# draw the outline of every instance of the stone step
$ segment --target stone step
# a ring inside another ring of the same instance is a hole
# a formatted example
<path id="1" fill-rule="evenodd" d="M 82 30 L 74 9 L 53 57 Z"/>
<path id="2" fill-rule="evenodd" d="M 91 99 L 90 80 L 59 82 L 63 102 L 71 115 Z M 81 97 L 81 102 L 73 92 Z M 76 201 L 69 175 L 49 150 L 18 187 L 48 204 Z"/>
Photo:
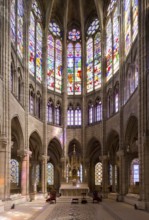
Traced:
<path id="1" fill-rule="evenodd" d="M 83 197 L 79 196 L 71 196 L 67 197 L 69 196 L 66 197 L 62 196 L 56 199 L 58 200 L 55 202 L 60 203 L 72 203 L 73 198 L 74 200 L 78 199 L 78 203 L 81 203 Z M 93 201 L 94 200 L 90 197 L 86 197 L 86 199 L 88 203 L 92 203 Z"/>

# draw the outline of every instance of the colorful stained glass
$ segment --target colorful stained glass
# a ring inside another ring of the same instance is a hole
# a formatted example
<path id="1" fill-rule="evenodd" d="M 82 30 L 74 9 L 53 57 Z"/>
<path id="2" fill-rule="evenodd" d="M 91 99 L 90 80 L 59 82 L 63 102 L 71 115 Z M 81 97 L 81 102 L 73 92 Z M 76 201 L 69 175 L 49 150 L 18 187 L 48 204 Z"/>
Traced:
<path id="1" fill-rule="evenodd" d="M 116 72 L 119 68 L 119 29 L 118 14 L 118 8 L 116 7 L 113 18 L 113 73 L 117 73 Z"/>
<path id="2" fill-rule="evenodd" d="M 130 0 L 125 0 L 124 7 L 125 24 L 125 54 L 126 56 L 129 52 L 131 45 L 131 11 L 130 2 L 131 4 Z"/>
<path id="3" fill-rule="evenodd" d="M 36 29 L 36 78 L 40 83 L 42 80 L 42 31 L 41 26 L 38 22 L 37 24 Z"/>
<path id="4" fill-rule="evenodd" d="M 87 92 L 89 92 L 93 91 L 93 79 L 94 81 L 93 76 L 93 38 L 89 38 L 87 42 Z"/>
<path id="5" fill-rule="evenodd" d="M 40 9 L 39 9 L 37 1 L 35 0 L 32 4 L 32 8 L 36 17 L 37 17 L 40 21 L 42 17 L 41 14 Z"/>
<path id="6" fill-rule="evenodd" d="M 32 11 L 30 15 L 30 19 L 29 34 L 29 68 L 30 74 L 34 76 L 35 72 L 35 19 L 33 14 Z"/>
<path id="7" fill-rule="evenodd" d="M 17 52 L 20 58 L 24 57 L 23 56 L 23 21 L 24 11 L 23 4 L 23 0 L 18 0 L 17 13 Z"/>
<path id="8" fill-rule="evenodd" d="M 59 93 L 61 93 L 62 89 L 62 45 L 61 41 L 57 39 L 56 41 L 55 48 L 55 55 L 56 53 L 55 60 L 55 91 Z"/>
<path id="9" fill-rule="evenodd" d="M 91 24 L 88 29 L 87 32 L 88 35 L 91 35 L 95 34 L 96 31 L 99 30 L 99 20 L 96 18 Z"/>
<path id="10" fill-rule="evenodd" d="M 134 41 L 138 33 L 138 0 L 132 0 L 132 21 L 133 19 L 132 25 L 133 23 L 132 32 L 132 41 Z"/>
<path id="11" fill-rule="evenodd" d="M 54 39 L 51 34 L 50 36 L 49 34 L 48 39 L 48 53 L 47 66 L 48 64 L 47 68 L 48 72 L 47 73 L 47 83 L 48 89 L 53 90 L 54 90 Z"/>
<path id="12" fill-rule="evenodd" d="M 101 41 L 100 34 L 99 32 L 95 35 L 94 44 L 94 86 L 95 90 L 101 87 Z"/>
<path id="13" fill-rule="evenodd" d="M 75 93 L 76 95 L 80 95 L 81 93 L 81 72 L 82 74 L 81 69 L 81 44 L 79 43 L 78 42 L 75 46 L 75 86 L 74 84 L 75 88 Z"/>
<path id="14" fill-rule="evenodd" d="M 68 91 L 68 95 L 73 95 L 74 91 L 74 53 L 73 44 L 71 43 L 69 43 L 67 47 L 67 68 L 68 80 L 67 89 Z"/>
<path id="15" fill-rule="evenodd" d="M 49 27 L 50 32 L 54 35 L 60 37 L 61 33 L 59 26 L 54 22 L 50 22 Z"/>
<path id="16" fill-rule="evenodd" d="M 113 11 L 115 4 L 117 1 L 118 0 L 111 0 L 111 1 L 108 7 L 107 14 L 109 17 L 109 14 Z"/>
<path id="17" fill-rule="evenodd" d="M 112 27 L 111 20 L 110 18 L 107 24 L 106 31 L 107 36 L 106 39 L 106 53 L 107 65 L 106 72 L 107 82 L 112 76 Z"/>
<path id="18" fill-rule="evenodd" d="M 77 29 L 71 29 L 73 30 L 69 32 L 68 35 L 68 39 L 74 41 L 76 41 L 80 39 L 80 31 L 75 30 Z"/>
<path id="19" fill-rule="evenodd" d="M 19 183 L 19 164 L 17 160 L 13 159 L 11 159 L 10 162 L 10 169 L 11 183 L 15 183 L 17 186 Z"/>
<path id="20" fill-rule="evenodd" d="M 15 45 L 16 39 L 16 0 L 12 0 L 11 3 L 10 15 L 10 19 L 11 23 L 10 21 L 11 31 L 11 40 L 14 45 Z"/>

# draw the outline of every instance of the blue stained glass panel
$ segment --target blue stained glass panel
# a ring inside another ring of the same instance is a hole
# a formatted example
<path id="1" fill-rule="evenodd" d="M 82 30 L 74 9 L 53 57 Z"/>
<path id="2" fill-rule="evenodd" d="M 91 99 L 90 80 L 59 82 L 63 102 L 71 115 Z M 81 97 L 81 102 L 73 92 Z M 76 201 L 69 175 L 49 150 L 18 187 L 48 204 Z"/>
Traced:
<path id="1" fill-rule="evenodd" d="M 29 34 L 29 68 L 30 74 L 34 76 L 35 72 L 35 19 L 33 14 L 31 11 L 30 19 Z"/>

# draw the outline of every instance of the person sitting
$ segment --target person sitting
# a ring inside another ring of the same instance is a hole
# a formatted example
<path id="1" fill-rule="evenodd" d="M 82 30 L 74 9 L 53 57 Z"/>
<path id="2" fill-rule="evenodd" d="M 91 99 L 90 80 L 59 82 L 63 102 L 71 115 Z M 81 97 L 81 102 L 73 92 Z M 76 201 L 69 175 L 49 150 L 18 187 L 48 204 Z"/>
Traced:
<path id="1" fill-rule="evenodd" d="M 51 203 L 53 201 L 55 201 L 56 204 L 56 193 L 57 192 L 53 191 L 48 194 L 48 199 L 47 197 L 46 202 L 50 202 Z"/>
<path id="2" fill-rule="evenodd" d="M 102 195 L 98 195 L 98 193 L 99 192 L 95 191 L 93 193 L 93 204 L 94 202 L 94 201 L 101 202 L 102 200 Z"/>

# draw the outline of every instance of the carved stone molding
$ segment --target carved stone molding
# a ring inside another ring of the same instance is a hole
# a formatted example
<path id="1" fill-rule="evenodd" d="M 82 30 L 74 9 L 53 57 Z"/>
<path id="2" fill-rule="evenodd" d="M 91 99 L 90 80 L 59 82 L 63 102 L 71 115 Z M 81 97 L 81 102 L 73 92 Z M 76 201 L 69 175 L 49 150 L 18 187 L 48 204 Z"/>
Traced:
<path id="1" fill-rule="evenodd" d="M 7 145 L 8 141 L 6 137 L 0 137 L 0 149 L 5 149 Z"/>

